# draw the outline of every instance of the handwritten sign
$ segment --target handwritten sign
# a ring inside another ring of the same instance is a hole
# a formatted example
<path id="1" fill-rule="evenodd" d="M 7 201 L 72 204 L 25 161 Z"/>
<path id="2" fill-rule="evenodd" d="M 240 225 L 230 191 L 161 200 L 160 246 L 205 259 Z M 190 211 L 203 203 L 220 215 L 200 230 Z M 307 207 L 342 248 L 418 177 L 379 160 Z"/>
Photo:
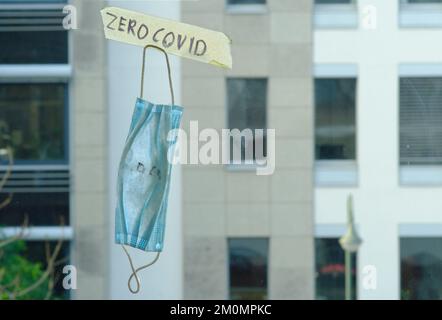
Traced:
<path id="1" fill-rule="evenodd" d="M 116 7 L 108 7 L 101 10 L 102 19 L 104 27 L 105 37 L 109 39 L 127 43 L 144 47 L 149 44 L 157 46 L 164 49 L 168 53 L 225 68 L 232 68 L 232 61 L 230 47 L 231 41 L 224 33 L 162 18 L 152 16 Z"/>

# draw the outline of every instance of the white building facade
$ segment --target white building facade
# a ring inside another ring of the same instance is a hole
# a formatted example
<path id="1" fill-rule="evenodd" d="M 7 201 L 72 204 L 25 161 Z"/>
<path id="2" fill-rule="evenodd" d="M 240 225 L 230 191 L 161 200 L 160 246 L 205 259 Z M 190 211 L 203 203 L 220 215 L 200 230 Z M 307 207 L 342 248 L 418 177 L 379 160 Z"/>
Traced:
<path id="1" fill-rule="evenodd" d="M 437 262 L 442 256 L 440 241 L 442 234 L 442 190 L 441 163 L 438 154 L 440 147 L 438 128 L 440 121 L 440 79 L 442 75 L 442 45 L 438 40 L 442 34 L 439 17 L 442 12 L 441 1 L 360 0 L 356 1 L 327 1 L 317 0 L 315 11 L 314 53 L 316 93 L 316 133 L 315 200 L 316 238 L 339 238 L 345 230 L 347 194 L 354 194 L 355 219 L 358 231 L 364 241 L 357 255 L 357 295 L 359 299 L 399 299 L 440 298 L 440 284 L 437 273 L 428 265 L 441 265 Z M 341 101 L 340 114 L 324 115 L 322 100 L 323 96 Z M 331 80 L 334 85 L 342 89 L 342 98 L 327 96 L 325 79 Z M 366 282 L 370 274 L 375 276 L 375 282 Z M 337 83 L 343 79 L 352 82 L 353 86 L 343 82 Z M 412 267 L 412 260 L 421 267 Z M 324 143 L 318 141 L 327 136 Z"/>

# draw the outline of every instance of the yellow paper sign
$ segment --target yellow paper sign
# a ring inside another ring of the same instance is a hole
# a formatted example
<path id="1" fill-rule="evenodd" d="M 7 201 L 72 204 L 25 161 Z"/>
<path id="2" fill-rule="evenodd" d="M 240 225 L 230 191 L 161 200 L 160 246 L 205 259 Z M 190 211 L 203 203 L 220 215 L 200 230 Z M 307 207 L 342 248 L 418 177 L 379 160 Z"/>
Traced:
<path id="1" fill-rule="evenodd" d="M 108 7 L 101 10 L 101 13 L 104 26 L 105 38 L 144 47 L 149 44 L 157 46 L 163 49 L 168 53 L 225 68 L 232 68 L 231 48 L 230 47 L 231 41 L 224 33 L 203 28 L 192 25 L 166 19 L 152 16 L 116 7 Z"/>

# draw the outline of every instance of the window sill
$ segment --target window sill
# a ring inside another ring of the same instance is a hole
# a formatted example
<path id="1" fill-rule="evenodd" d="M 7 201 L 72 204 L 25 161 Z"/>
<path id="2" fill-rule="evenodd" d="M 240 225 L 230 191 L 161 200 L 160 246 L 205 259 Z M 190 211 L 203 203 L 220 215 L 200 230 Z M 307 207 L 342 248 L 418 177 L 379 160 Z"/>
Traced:
<path id="1" fill-rule="evenodd" d="M 49 78 L 57 80 L 66 81 L 72 76 L 72 67 L 68 64 L 29 64 L 31 65 L 23 64 L 18 65 L 14 64 L 8 65 L 4 64 L 0 64 L 0 74 L 1 82 L 9 81 L 15 79 L 26 79 L 27 82 L 31 80 L 28 78 L 35 79 L 47 79 Z"/>
<path id="2" fill-rule="evenodd" d="M 442 186 L 442 166 L 429 166 L 419 165 L 421 166 L 413 165 L 408 166 L 406 165 L 401 165 L 399 174 L 400 184 L 404 186 Z"/>
<path id="3" fill-rule="evenodd" d="M 316 187 L 352 187 L 357 186 L 358 182 L 358 176 L 357 165 L 355 161 L 347 160 L 321 160 L 315 162 L 315 183 Z"/>
<path id="4" fill-rule="evenodd" d="M 61 239 L 66 240 L 72 240 L 74 236 L 73 227 L 69 226 L 59 227 L 61 226 L 49 227 L 50 226 L 45 227 L 41 226 L 42 227 L 29 227 L 24 229 L 24 240 L 32 241 L 35 240 L 57 240 Z M 6 227 L 2 228 L 2 236 L 7 237 L 13 237 L 18 235 L 23 232 L 23 228 L 21 227 Z"/>
<path id="5" fill-rule="evenodd" d="M 260 166 L 256 164 L 228 164 L 224 165 L 225 169 L 230 172 L 247 172 L 256 171 Z"/>
<path id="6" fill-rule="evenodd" d="M 318 239 L 323 238 L 339 238 L 346 234 L 346 230 L 347 232 L 347 227 L 346 223 L 316 223 L 314 229 L 314 237 Z M 360 233 L 360 225 L 356 223 L 355 226 L 357 232 Z"/>
<path id="7" fill-rule="evenodd" d="M 228 14 L 237 15 L 256 15 L 265 14 L 268 12 L 267 5 L 263 4 L 244 4 L 242 5 L 227 5 L 226 7 L 226 11 Z"/>
<path id="8" fill-rule="evenodd" d="M 62 8 L 68 4 L 69 3 L 42 3 L 45 1 L 40 1 L 40 3 L 31 3 L 27 2 L 15 3 L 10 2 L 12 3 L 0 3 L 0 10 L 19 10 L 24 8 L 29 9 L 49 9 L 47 10 L 56 9 L 64 9 Z"/>
<path id="9" fill-rule="evenodd" d="M 406 28 L 437 28 L 442 27 L 442 5 L 438 4 L 409 4 L 401 6 L 399 16 L 399 26 Z"/>
<path id="10" fill-rule="evenodd" d="M 333 224 L 327 223 L 329 224 L 317 223 L 316 223 L 314 228 L 315 232 L 314 234 L 315 238 L 338 238 L 345 234 L 346 230 L 346 224 L 339 224 L 337 223 Z"/>
<path id="11" fill-rule="evenodd" d="M 315 5 L 314 14 L 314 24 L 317 29 L 353 29 L 358 27 L 358 16 L 357 9 L 356 5 L 353 4 L 345 5 Z"/>
<path id="12" fill-rule="evenodd" d="M 399 233 L 400 237 L 440 237 L 442 234 L 442 224 L 434 224 L 436 223 L 426 224 L 409 223 L 407 224 L 399 224 Z"/>

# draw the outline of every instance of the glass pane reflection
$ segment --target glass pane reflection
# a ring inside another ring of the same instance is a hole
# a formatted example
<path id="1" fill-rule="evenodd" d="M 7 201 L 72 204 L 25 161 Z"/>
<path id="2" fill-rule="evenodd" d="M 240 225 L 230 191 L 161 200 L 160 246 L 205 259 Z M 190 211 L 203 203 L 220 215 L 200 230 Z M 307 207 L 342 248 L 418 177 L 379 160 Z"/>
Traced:
<path id="1" fill-rule="evenodd" d="M 230 273 L 230 298 L 236 300 L 267 299 L 267 279 L 268 257 L 268 239 L 262 238 L 237 238 L 228 240 Z"/>

